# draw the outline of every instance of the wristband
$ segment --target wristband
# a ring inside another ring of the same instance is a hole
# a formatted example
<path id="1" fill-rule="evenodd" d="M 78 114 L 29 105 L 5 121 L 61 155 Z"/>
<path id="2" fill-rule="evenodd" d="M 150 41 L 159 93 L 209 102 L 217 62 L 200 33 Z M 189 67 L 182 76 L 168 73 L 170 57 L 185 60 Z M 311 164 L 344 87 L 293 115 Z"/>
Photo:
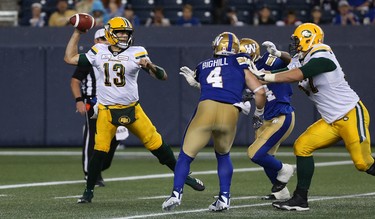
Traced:
<path id="1" fill-rule="evenodd" d="M 83 103 L 83 98 L 82 97 L 79 97 L 75 98 L 75 101 L 78 102 L 82 101 Z"/>
<path id="2" fill-rule="evenodd" d="M 275 74 L 265 74 L 264 77 L 264 81 L 269 82 L 275 82 Z"/>

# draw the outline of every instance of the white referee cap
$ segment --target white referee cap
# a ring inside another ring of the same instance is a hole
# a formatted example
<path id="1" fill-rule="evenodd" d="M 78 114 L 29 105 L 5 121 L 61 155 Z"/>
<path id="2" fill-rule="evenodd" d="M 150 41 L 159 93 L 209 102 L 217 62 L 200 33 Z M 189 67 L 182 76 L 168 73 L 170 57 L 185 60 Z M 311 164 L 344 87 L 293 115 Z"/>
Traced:
<path id="1" fill-rule="evenodd" d="M 105 32 L 104 28 L 102 28 L 100 29 L 95 32 L 95 39 L 97 39 L 101 37 L 105 37 Z"/>

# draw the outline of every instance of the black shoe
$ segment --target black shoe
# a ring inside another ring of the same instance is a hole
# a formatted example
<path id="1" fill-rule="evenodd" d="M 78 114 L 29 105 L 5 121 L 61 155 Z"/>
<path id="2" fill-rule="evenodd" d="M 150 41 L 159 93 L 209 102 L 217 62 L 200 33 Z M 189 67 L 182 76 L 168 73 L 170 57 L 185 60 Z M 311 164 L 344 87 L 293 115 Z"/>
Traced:
<path id="1" fill-rule="evenodd" d="M 272 190 L 271 188 L 272 193 L 278 192 L 282 190 L 286 187 L 287 183 L 283 183 L 277 180 L 276 181 L 273 185 Z"/>
<path id="2" fill-rule="evenodd" d="M 273 202 L 272 205 L 273 206 L 276 208 L 283 210 L 294 211 L 305 211 L 309 210 L 307 199 L 305 199 L 300 195 L 298 193 L 294 193 L 293 197 L 290 199 L 286 201 Z"/>
<path id="3" fill-rule="evenodd" d="M 100 176 L 96 182 L 95 186 L 96 185 L 98 187 L 105 187 L 105 184 L 103 178 Z"/>
<path id="4" fill-rule="evenodd" d="M 202 181 L 196 178 L 193 178 L 189 176 L 187 176 L 185 183 L 187 185 L 194 189 L 194 190 L 198 191 L 202 191 L 206 188 L 205 187 Z"/>
<path id="5" fill-rule="evenodd" d="M 91 203 L 92 198 L 94 197 L 93 192 L 93 190 L 88 190 L 86 188 L 82 196 L 82 197 L 79 198 L 77 202 L 78 203 Z"/>

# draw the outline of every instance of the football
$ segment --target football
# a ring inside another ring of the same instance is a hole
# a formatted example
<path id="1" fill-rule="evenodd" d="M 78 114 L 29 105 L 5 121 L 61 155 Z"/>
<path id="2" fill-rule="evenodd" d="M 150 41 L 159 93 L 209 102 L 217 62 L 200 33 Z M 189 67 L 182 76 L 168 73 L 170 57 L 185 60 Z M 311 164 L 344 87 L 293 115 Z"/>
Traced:
<path id="1" fill-rule="evenodd" d="M 85 32 L 95 26 L 95 19 L 90 15 L 86 13 L 80 13 L 73 15 L 70 19 L 70 24 L 71 24 L 80 31 Z"/>

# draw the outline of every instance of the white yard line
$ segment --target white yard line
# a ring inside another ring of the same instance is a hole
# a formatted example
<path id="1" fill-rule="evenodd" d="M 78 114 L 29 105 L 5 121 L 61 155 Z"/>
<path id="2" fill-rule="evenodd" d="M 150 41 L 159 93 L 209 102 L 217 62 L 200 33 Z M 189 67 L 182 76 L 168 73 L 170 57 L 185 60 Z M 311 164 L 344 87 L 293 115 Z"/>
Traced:
<path id="1" fill-rule="evenodd" d="M 0 186 L 0 189 L 24 188 L 26 187 L 49 186 L 58 185 L 75 184 L 82 183 L 85 181 L 83 180 L 75 180 L 71 181 L 60 181 L 48 182 L 32 183 L 22 184 L 4 185 Z M 173 173 L 169 173 L 167 174 L 154 174 L 150 175 L 132 176 L 128 177 L 110 178 L 106 179 L 107 182 L 116 181 L 126 181 L 139 180 L 163 178 L 169 178 L 173 177 Z M 316 163 L 315 165 L 316 167 L 325 166 L 330 166 L 345 165 L 352 164 L 352 160 L 348 161 L 326 162 Z M 257 167 L 255 168 L 248 168 L 234 169 L 234 172 L 250 172 L 259 171 L 263 170 L 263 168 Z M 206 175 L 217 174 L 217 170 L 211 170 L 209 171 L 198 171 L 194 172 L 194 175 Z"/>
<path id="2" fill-rule="evenodd" d="M 202 209 L 195 209 L 183 211 L 177 211 L 161 213 L 157 213 L 142 215 L 126 216 L 128 217 L 113 218 L 116 219 L 128 219 L 143 218 L 156 217 L 160 217 L 168 215 L 174 215 L 191 213 L 204 212 L 209 211 L 207 210 L 209 209 L 206 208 Z M 360 197 L 369 196 L 374 196 L 375 192 L 370 193 L 356 194 L 351 195 L 335 196 L 325 197 L 315 198 L 309 199 L 309 202 L 318 201 L 330 200 L 337 199 L 343 199 Z M 253 204 L 245 205 L 231 205 L 230 209 L 245 208 L 255 207 L 264 206 L 271 206 L 271 203 L 266 203 Z M 246 197 L 242 197 L 243 199 Z M 237 198 L 240 199 L 241 197 Z"/>

